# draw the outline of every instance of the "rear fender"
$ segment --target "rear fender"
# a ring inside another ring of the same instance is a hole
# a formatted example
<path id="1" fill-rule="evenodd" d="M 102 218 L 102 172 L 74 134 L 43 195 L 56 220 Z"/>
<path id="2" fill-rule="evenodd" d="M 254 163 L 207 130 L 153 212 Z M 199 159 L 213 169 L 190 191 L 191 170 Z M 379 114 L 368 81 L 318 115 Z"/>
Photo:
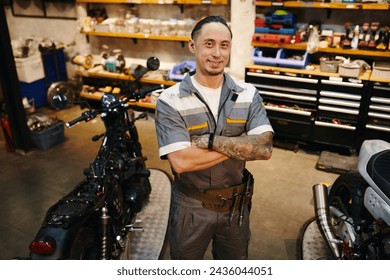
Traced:
<path id="1" fill-rule="evenodd" d="M 54 244 L 54 252 L 49 255 L 40 255 L 30 252 L 30 258 L 33 260 L 49 260 L 68 259 L 70 254 L 70 249 L 71 251 L 73 241 L 78 232 L 83 225 L 82 223 L 71 226 L 70 228 L 53 227 L 49 226 L 41 228 L 37 234 L 33 241 L 45 241 Z"/>

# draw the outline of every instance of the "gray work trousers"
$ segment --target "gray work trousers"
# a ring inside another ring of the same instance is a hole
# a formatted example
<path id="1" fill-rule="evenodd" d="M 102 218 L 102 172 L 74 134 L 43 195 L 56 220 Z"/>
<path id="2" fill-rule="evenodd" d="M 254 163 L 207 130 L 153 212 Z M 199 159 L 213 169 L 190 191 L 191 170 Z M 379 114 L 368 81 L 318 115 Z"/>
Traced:
<path id="1" fill-rule="evenodd" d="M 229 222 L 230 212 L 217 212 L 203 208 L 200 201 L 191 198 L 181 193 L 173 188 L 172 193 L 171 210 L 169 220 L 169 238 L 171 259 L 180 260 L 202 260 L 211 241 L 212 243 L 212 254 L 214 259 L 223 260 L 233 260 L 248 259 L 248 247 L 250 238 L 249 215 L 249 211 L 247 206 L 245 206 L 244 217 L 243 222 L 241 227 L 238 226 L 239 209 L 236 209 L 232 220 Z"/>

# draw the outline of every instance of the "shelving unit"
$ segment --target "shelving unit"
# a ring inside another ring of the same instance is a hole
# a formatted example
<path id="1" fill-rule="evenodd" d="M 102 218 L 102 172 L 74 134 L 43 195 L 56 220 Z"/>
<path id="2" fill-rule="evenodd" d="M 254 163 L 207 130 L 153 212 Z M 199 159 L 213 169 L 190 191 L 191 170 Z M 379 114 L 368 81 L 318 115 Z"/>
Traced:
<path id="1" fill-rule="evenodd" d="M 187 5 L 228 5 L 230 1 L 226 0 L 162 0 L 76 0 L 77 4 L 86 6 L 87 8 L 94 4 L 105 5 L 111 5 L 113 4 L 135 6 L 133 5 L 151 5 L 151 9 L 153 5 L 162 5 L 179 6 L 182 14 Z M 81 33 L 87 37 L 88 41 L 91 36 L 96 37 L 107 37 L 107 41 L 114 38 L 127 39 L 132 39 L 135 43 L 139 40 L 146 40 L 174 42 L 180 42 L 184 47 L 184 43 L 189 41 L 189 36 L 172 36 L 136 33 L 121 32 L 91 31 L 81 30 Z M 85 81 L 107 81 L 108 84 L 117 82 L 118 81 L 130 81 L 134 79 L 131 76 L 123 74 L 106 72 L 97 72 L 80 70 L 75 73 Z M 143 84 L 161 84 L 167 87 L 174 85 L 176 82 L 168 80 L 145 78 L 143 78 L 138 81 Z M 95 95 L 90 93 L 82 92 L 81 91 L 80 96 L 85 99 L 100 100 L 101 96 L 99 94 Z M 142 102 L 132 102 L 132 105 L 149 109 L 153 109 L 155 105 Z"/>
<path id="2" fill-rule="evenodd" d="M 119 4 L 149 4 L 156 5 L 154 4 L 167 5 L 177 4 L 200 5 L 206 4 L 219 5 L 224 5 L 228 4 L 228 0 L 174 0 L 170 1 L 158 0 L 76 0 L 76 3 L 88 3 Z"/>
<path id="3" fill-rule="evenodd" d="M 78 70 L 77 69 L 76 74 L 83 77 L 97 78 L 104 79 L 119 80 L 130 81 L 134 79 L 133 77 L 122 73 L 114 73 L 103 71 L 105 72 L 95 72 L 82 70 Z M 152 79 L 145 78 L 141 78 L 140 81 L 141 83 L 154 84 L 161 84 L 167 86 L 171 86 L 175 84 L 176 82 L 168 80 Z"/>
<path id="4" fill-rule="evenodd" d="M 385 58 L 390 58 L 390 51 L 375 51 L 367 50 L 353 49 L 333 48 L 327 47 L 329 48 L 319 48 L 318 51 L 320 53 L 324 53 L 344 55 L 350 56 L 351 55 L 355 56 Z M 307 43 L 285 44 L 263 43 L 256 42 L 252 42 L 252 46 L 256 47 L 269 48 L 279 48 L 293 50 L 300 50 L 305 51 L 307 47 Z"/>
<path id="5" fill-rule="evenodd" d="M 133 77 L 122 73 L 114 73 L 103 71 L 105 72 L 95 72 L 83 70 L 76 70 L 76 74 L 84 78 L 102 79 L 108 81 L 131 81 L 135 79 Z M 174 85 L 176 82 L 168 80 L 155 79 L 145 78 L 141 78 L 139 81 L 144 84 L 150 84 L 163 85 L 167 87 Z M 100 101 L 102 94 L 100 93 L 89 93 L 81 90 L 80 95 L 81 98 L 92 100 L 95 101 Z M 155 105 L 147 102 L 137 101 L 132 101 L 128 103 L 136 107 L 147 109 L 155 109 Z"/>
<path id="6" fill-rule="evenodd" d="M 358 149 L 365 139 L 379 138 L 390 141 L 390 79 L 372 78 L 370 70 L 364 72 L 356 79 L 343 78 L 337 73 L 321 72 L 318 65 L 312 65 L 314 70 L 286 68 L 253 64 L 246 67 L 245 81 L 255 84 L 263 98 L 269 117 L 277 135 L 295 140 L 318 143 L 350 149 Z M 328 16 L 334 10 L 343 10 L 347 13 L 357 11 L 373 11 L 384 12 L 389 11 L 390 4 L 339 3 L 331 3 L 296 1 L 285 1 L 281 2 L 267 1 L 255 1 L 256 6 L 275 9 L 321 9 L 326 10 Z M 318 48 L 318 54 L 328 54 L 352 57 L 384 60 L 388 61 L 390 57 L 390 51 L 334 48 Z M 252 42 L 252 46 L 267 49 L 281 49 L 301 51 L 306 51 L 307 43 L 279 44 Z"/>
<path id="7" fill-rule="evenodd" d="M 81 31 L 81 33 L 90 36 L 111 37 L 119 38 L 138 39 L 154 40 L 169 41 L 174 41 L 185 42 L 189 41 L 189 37 L 187 36 L 172 36 L 156 35 L 139 33 L 135 33 L 113 32 L 104 32 L 88 31 L 90 32 Z"/>
<path id="8" fill-rule="evenodd" d="M 296 1 L 285 1 L 281 2 L 269 1 L 256 1 L 255 5 L 259 7 L 291 8 L 298 9 L 321 9 L 330 11 L 333 10 L 349 10 L 380 11 L 389 11 L 390 7 L 390 4 L 356 3 L 330 3 L 318 2 Z M 375 57 L 390 58 L 390 51 L 369 50 L 355 49 L 331 48 L 320 48 L 318 52 L 324 53 L 359 56 L 366 57 Z M 253 42 L 252 46 L 256 47 L 273 48 L 279 48 L 295 50 L 306 50 L 307 45 L 306 43 L 286 44 L 281 44 L 263 43 Z"/>
<path id="9" fill-rule="evenodd" d="M 330 3 L 326 2 L 294 1 L 285 1 L 281 2 L 271 1 L 255 1 L 255 6 L 272 7 L 277 7 L 300 8 L 306 8 L 329 9 L 337 9 L 360 10 L 389 10 L 389 4 L 385 4 L 363 3 Z"/>

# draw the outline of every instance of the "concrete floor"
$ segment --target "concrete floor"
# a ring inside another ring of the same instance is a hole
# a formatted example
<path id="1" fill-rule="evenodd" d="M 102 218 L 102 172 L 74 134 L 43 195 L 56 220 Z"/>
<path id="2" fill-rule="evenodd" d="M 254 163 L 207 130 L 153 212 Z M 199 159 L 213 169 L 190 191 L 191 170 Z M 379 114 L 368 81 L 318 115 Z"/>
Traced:
<path id="1" fill-rule="evenodd" d="M 82 170 L 89 165 L 97 151 L 99 144 L 91 141 L 91 136 L 102 132 L 102 124 L 99 119 L 89 123 L 82 123 L 70 129 L 65 128 L 65 141 L 44 152 L 36 149 L 24 155 L 20 153 L 8 153 L 2 144 L 0 150 L 0 191 L 1 195 L 0 210 L 0 259 L 6 260 L 16 257 L 28 257 L 28 247 L 30 242 L 34 237 L 48 208 L 60 198 L 69 192 L 82 178 Z M 254 174 L 255 182 L 255 188 L 251 218 L 252 239 L 250 245 L 249 258 L 261 260 L 296 260 L 297 239 L 301 228 L 306 221 L 314 215 L 312 200 L 312 186 L 318 182 L 331 183 L 337 178 L 338 174 L 321 171 L 316 169 L 320 151 L 299 149 L 295 151 L 275 147 L 272 158 L 267 161 L 248 162 L 247 167 Z M 157 151 L 157 144 L 154 127 L 153 115 L 150 113 L 148 120 L 141 120 L 137 122 L 144 153 L 148 158 L 147 164 L 149 168 L 156 168 L 164 170 L 170 173 L 168 162 L 159 159 Z M 77 106 L 61 111 L 42 110 L 46 114 L 56 115 L 61 120 L 68 121 L 79 115 L 81 111 Z M 164 252 L 163 259 L 169 259 L 169 252 Z M 204 258 L 211 259 L 209 251 Z"/>

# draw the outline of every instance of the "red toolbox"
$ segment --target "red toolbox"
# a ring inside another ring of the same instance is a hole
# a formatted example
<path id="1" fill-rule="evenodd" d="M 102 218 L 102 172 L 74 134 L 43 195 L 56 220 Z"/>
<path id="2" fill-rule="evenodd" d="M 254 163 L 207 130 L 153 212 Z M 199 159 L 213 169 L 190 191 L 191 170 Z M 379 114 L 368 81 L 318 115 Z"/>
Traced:
<path id="1" fill-rule="evenodd" d="M 293 38 L 293 36 L 292 35 L 278 34 L 270 34 L 254 33 L 252 41 L 255 42 L 267 43 L 286 44 L 290 44 L 290 43 Z"/>

